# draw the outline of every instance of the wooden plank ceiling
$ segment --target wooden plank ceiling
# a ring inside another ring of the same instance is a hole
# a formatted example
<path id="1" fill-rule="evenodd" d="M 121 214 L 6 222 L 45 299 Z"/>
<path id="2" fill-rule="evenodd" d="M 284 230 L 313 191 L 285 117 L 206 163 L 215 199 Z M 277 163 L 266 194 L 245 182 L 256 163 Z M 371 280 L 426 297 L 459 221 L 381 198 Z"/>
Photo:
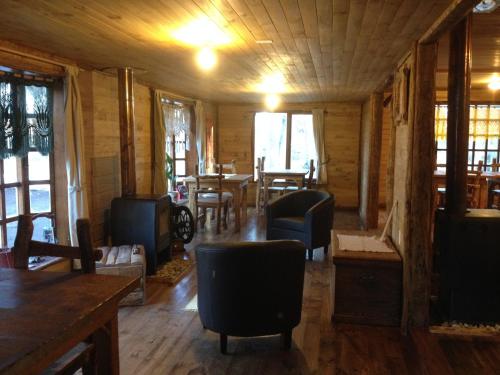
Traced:
<path id="1" fill-rule="evenodd" d="M 256 87 L 266 75 L 281 72 L 286 82 L 285 102 L 297 102 L 362 100 L 385 81 L 399 60 L 411 47 L 412 42 L 420 36 L 451 2 L 446 0 L 174 0 L 152 1 L 88 0 L 84 1 L 64 0 L 3 0 L 0 13 L 1 39 L 35 48 L 77 61 L 84 66 L 100 69 L 107 67 L 130 66 L 147 70 L 138 78 L 148 84 L 192 97 L 198 97 L 219 102 L 260 102 L 262 95 Z M 209 19 L 231 38 L 231 43 L 218 49 L 219 63 L 215 70 L 209 73 L 201 72 L 194 64 L 194 48 L 175 42 L 170 36 L 172 31 L 197 19 Z M 272 40 L 272 44 L 257 44 L 256 40 Z"/>
<path id="2" fill-rule="evenodd" d="M 492 13 L 478 14 L 473 14 L 471 43 L 472 45 L 472 52 L 471 57 L 472 61 L 471 68 L 472 74 L 471 85 L 473 89 L 482 90 L 486 90 L 490 77 L 495 73 L 500 77 L 500 7 Z M 438 70 L 436 79 L 437 89 L 446 90 L 447 86 L 449 43 L 448 35 L 446 35 L 439 41 Z"/>

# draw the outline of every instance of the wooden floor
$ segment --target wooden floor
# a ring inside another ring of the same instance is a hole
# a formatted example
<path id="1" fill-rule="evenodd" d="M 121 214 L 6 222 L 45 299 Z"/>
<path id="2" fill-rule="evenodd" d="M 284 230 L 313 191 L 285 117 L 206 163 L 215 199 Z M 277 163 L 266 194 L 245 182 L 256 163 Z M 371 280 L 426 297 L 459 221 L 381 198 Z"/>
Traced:
<path id="1" fill-rule="evenodd" d="M 373 327 L 331 323 L 330 294 L 331 260 L 324 259 L 323 250 L 317 249 L 314 255 L 314 261 L 306 261 L 306 268 L 302 320 L 299 326 L 294 330 L 292 351 L 282 351 L 279 336 L 256 338 L 229 338 L 228 356 L 219 353 L 218 335 L 202 328 L 196 309 L 196 277 L 194 269 L 174 287 L 148 283 L 148 300 L 146 306 L 121 308 L 119 318 L 120 358 L 122 374 L 316 374 L 480 374 L 500 374 L 500 343 L 491 340 L 461 339 L 432 335 L 425 331 L 414 331 L 411 336 L 401 336 L 398 328 Z M 247 223 L 238 236 L 229 230 L 216 237 L 210 229 L 198 234 L 188 248 L 188 254 L 192 255 L 192 249 L 197 243 L 205 241 L 259 240 L 264 238 L 263 219 L 251 214 Z M 358 221 L 355 212 L 337 212 L 334 227 L 341 229 L 355 229 Z"/>

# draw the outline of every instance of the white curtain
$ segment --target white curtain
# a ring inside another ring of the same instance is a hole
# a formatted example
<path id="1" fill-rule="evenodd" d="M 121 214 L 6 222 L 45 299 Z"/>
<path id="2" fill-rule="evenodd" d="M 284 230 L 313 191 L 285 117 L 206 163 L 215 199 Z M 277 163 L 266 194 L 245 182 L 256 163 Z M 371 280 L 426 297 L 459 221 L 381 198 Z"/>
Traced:
<path id="1" fill-rule="evenodd" d="M 324 131 L 324 109 L 312 109 L 313 121 L 313 132 L 317 155 L 317 184 L 327 184 L 327 173 L 326 162 L 325 149 L 324 142 L 325 144 Z"/>
<path id="2" fill-rule="evenodd" d="M 180 136 L 182 132 L 184 132 L 186 141 L 186 150 L 189 151 L 190 147 L 189 143 L 190 127 L 191 116 L 189 107 L 173 103 L 163 103 L 163 111 L 164 121 L 166 129 L 166 136 L 169 137 L 176 136 L 176 137 Z"/>
<path id="3" fill-rule="evenodd" d="M 165 194 L 167 191 L 166 166 L 166 134 L 164 116 L 164 112 L 162 108 L 162 95 L 160 91 L 154 90 L 153 115 L 154 146 L 153 191 L 154 194 Z"/>
<path id="4" fill-rule="evenodd" d="M 65 134 L 66 138 L 65 151 L 66 166 L 68 185 L 68 209 L 69 229 L 71 245 L 75 246 L 78 245 L 76 225 L 77 218 L 88 218 L 89 214 L 88 205 L 88 196 L 85 172 L 84 139 L 84 135 L 82 111 L 82 107 L 78 79 L 79 70 L 77 67 L 69 66 L 66 67 L 65 88 Z"/>
<path id="5" fill-rule="evenodd" d="M 199 173 L 206 173 L 205 165 L 206 145 L 206 131 L 205 114 L 202 101 L 197 100 L 195 106 L 196 128 L 196 144 L 198 156 Z"/>

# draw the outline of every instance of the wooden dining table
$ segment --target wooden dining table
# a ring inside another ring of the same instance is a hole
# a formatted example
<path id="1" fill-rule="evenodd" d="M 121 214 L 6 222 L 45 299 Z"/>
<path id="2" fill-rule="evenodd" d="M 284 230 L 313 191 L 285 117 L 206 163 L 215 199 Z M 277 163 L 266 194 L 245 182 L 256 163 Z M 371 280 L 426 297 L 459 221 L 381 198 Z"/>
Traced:
<path id="1" fill-rule="evenodd" d="M 482 172 L 479 178 L 480 191 L 479 196 L 479 208 L 488 208 L 489 194 L 489 190 L 491 189 L 492 181 L 496 181 L 500 179 L 500 172 L 493 172 L 485 171 L 487 172 Z M 439 170 L 434 172 L 434 182 L 438 187 L 442 187 L 446 186 L 446 172 Z M 475 176 L 468 176 L 468 183 L 473 183 Z"/>
<path id="2" fill-rule="evenodd" d="M 254 177 L 249 174 L 224 174 L 225 179 L 222 179 L 222 188 L 227 191 L 233 193 L 233 204 L 235 215 L 235 233 L 240 231 L 242 222 L 246 222 L 247 218 L 247 194 L 249 181 Z M 191 198 L 194 197 L 194 191 L 196 188 L 196 178 L 193 176 L 189 176 L 184 179 L 184 184 L 187 186 L 189 194 L 189 207 L 192 212 L 194 212 L 194 200 Z M 209 187 L 218 188 L 218 181 L 214 173 L 214 179 L 203 179 L 203 187 Z"/>
<path id="3" fill-rule="evenodd" d="M 139 286 L 139 278 L 89 274 L 30 271 L 0 268 L 0 374 L 35 374 L 41 372 L 76 345 L 91 336 L 95 338 L 97 374 L 119 374 L 118 328 L 117 315 L 119 301 L 130 292 Z"/>
<path id="4" fill-rule="evenodd" d="M 305 175 L 310 172 L 308 169 L 278 169 L 274 170 L 265 170 L 261 172 L 263 180 L 264 198 L 264 202 L 268 203 L 269 197 L 269 188 L 275 180 L 279 179 L 283 179 L 287 181 L 294 181 L 299 188 L 303 187 L 305 180 Z"/>

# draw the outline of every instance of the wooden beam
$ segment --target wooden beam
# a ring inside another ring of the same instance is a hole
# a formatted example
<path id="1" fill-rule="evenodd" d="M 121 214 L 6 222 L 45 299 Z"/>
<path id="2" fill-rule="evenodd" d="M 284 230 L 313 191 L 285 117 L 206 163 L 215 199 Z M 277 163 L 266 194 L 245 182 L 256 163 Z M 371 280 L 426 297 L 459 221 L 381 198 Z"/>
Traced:
<path id="1" fill-rule="evenodd" d="M 368 111 L 363 111 L 368 118 L 363 121 L 361 149 L 361 177 L 360 182 L 361 186 L 360 207 L 361 228 L 366 229 L 373 229 L 378 227 L 378 205 L 379 183 L 381 148 L 382 129 L 383 117 L 383 93 L 378 92 L 371 95 L 369 100 L 364 104 L 369 106 Z"/>
<path id="2" fill-rule="evenodd" d="M 426 326 L 428 322 L 430 294 L 431 260 L 432 194 L 432 187 L 434 156 L 435 73 L 437 62 L 437 43 L 419 44 L 416 49 L 414 109 L 414 119 L 412 129 L 412 167 L 410 171 L 411 184 L 409 212 L 408 245 L 406 257 L 408 276 L 408 310 L 409 326 Z"/>
<path id="3" fill-rule="evenodd" d="M 454 0 L 448 7 L 419 40 L 420 43 L 430 43 L 438 41 L 442 35 L 448 31 L 470 13 L 471 13 L 473 8 L 480 1 L 476 0 Z"/>
<path id="4" fill-rule="evenodd" d="M 14 70 L 26 72 L 31 72 L 51 76 L 63 77 L 65 73 L 64 67 L 41 61 L 32 58 L 6 51 L 2 51 L 0 48 L 0 65 L 10 68 Z"/>
<path id="5" fill-rule="evenodd" d="M 450 215 L 462 216 L 466 211 L 467 158 L 468 153 L 469 110 L 471 55 L 471 29 L 472 13 L 451 29 L 450 36 L 448 90 L 448 111 L 447 134 L 446 197 L 446 212 Z"/>
<path id="6" fill-rule="evenodd" d="M 121 159 L 120 157 L 121 171 L 122 196 L 126 196 L 135 195 L 136 191 L 135 157 L 134 136 L 135 119 L 134 110 L 133 77 L 132 68 L 118 68 L 118 85 L 119 107 L 120 135 Z"/>
<path id="7" fill-rule="evenodd" d="M 367 229 L 378 228 L 378 208 L 380 167 L 381 151 L 382 133 L 383 121 L 383 92 L 378 92 L 371 95 L 371 123 L 372 127 L 371 131 L 370 152 L 369 181 L 367 213 Z"/>

